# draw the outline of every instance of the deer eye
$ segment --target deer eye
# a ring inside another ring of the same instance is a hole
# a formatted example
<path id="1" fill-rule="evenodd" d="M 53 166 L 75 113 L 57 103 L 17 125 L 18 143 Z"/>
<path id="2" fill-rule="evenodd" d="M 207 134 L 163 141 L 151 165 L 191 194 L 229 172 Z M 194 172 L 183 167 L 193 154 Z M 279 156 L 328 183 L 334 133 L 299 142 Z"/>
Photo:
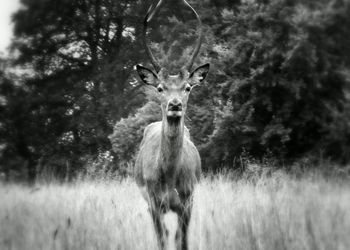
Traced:
<path id="1" fill-rule="evenodd" d="M 158 86 L 157 89 L 159 93 L 163 92 L 163 88 L 160 86 Z"/>
<path id="2" fill-rule="evenodd" d="M 187 85 L 185 88 L 186 93 L 187 92 L 190 92 L 191 88 L 191 86 Z"/>

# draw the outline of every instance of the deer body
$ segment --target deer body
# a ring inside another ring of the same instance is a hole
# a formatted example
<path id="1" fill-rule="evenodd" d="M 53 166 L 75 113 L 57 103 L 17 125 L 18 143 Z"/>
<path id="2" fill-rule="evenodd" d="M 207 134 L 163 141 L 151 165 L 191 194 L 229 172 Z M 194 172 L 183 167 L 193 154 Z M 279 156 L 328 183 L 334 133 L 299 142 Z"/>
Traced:
<path id="1" fill-rule="evenodd" d="M 180 209 L 181 203 L 189 198 L 192 193 L 194 186 L 200 178 L 201 170 L 200 156 L 196 148 L 190 139 L 189 131 L 183 124 L 170 129 L 177 130 L 171 137 L 166 133 L 167 121 L 153 123 L 147 126 L 145 130 L 138 157 L 136 161 L 136 180 L 139 186 L 147 188 L 147 192 L 156 195 L 155 199 L 162 203 L 166 208 L 176 210 Z"/>
<path id="2" fill-rule="evenodd" d="M 202 29 L 191 59 L 182 69 L 177 75 L 169 75 L 166 69 L 160 66 L 157 62 L 147 44 L 146 38 L 148 21 L 150 21 L 161 4 L 163 0 L 160 0 L 156 6 L 149 9 L 144 21 L 144 28 L 143 32 L 145 49 L 154 67 L 155 72 L 141 65 L 137 65 L 137 71 L 142 81 L 158 91 L 158 97 L 161 104 L 162 112 L 162 121 L 153 123 L 147 126 L 140 146 L 140 150 L 135 163 L 136 181 L 145 199 L 147 200 L 157 234 L 161 249 L 165 247 L 165 239 L 164 228 L 162 224 L 163 214 L 170 210 L 174 211 L 178 216 L 179 234 L 175 234 L 181 243 L 178 247 L 182 249 L 187 249 L 187 231 L 191 215 L 192 204 L 191 199 L 195 185 L 199 181 L 201 173 L 201 163 L 198 151 L 190 139 L 190 135 L 188 130 L 184 124 L 184 119 L 191 90 L 203 82 L 209 70 L 209 64 L 205 64 L 192 71 L 191 70 L 195 57 L 198 55 L 201 44 L 203 34 Z M 183 0 L 186 6 L 190 7 L 196 16 L 201 28 L 201 22 L 199 17 L 195 10 L 188 4 L 186 0 Z"/>
<path id="3" fill-rule="evenodd" d="M 187 249 L 187 229 L 189 224 L 191 213 L 191 198 L 194 188 L 200 177 L 201 173 L 201 165 L 199 153 L 194 145 L 191 141 L 189 132 L 184 123 L 184 117 L 187 107 L 187 103 L 191 89 L 203 81 L 209 69 L 209 65 L 207 64 L 198 68 L 190 74 L 186 71 L 182 71 L 178 76 L 168 76 L 166 72 L 162 70 L 157 74 L 141 66 L 137 67 L 141 79 L 146 83 L 157 88 L 162 109 L 162 121 L 153 123 L 146 127 L 135 166 L 136 174 L 136 180 L 145 198 L 149 204 L 151 213 L 161 248 L 165 245 L 163 228 L 161 219 L 163 214 L 169 210 L 171 210 L 178 214 L 181 233 L 181 243 L 182 249 Z"/>
<path id="4" fill-rule="evenodd" d="M 201 165 L 199 153 L 194 145 L 191 141 L 188 129 L 184 125 L 182 116 L 177 122 L 169 122 L 166 117 L 162 122 L 156 122 L 151 124 L 146 127 L 138 156 L 136 162 L 136 180 L 150 206 L 151 214 L 160 243 L 161 248 L 165 246 L 164 232 L 161 219 L 163 214 L 171 210 L 177 213 L 180 219 L 179 224 L 181 229 L 182 241 L 182 248 L 186 250 L 187 238 L 187 230 L 191 213 L 191 197 L 195 185 L 199 180 L 201 173 Z"/>

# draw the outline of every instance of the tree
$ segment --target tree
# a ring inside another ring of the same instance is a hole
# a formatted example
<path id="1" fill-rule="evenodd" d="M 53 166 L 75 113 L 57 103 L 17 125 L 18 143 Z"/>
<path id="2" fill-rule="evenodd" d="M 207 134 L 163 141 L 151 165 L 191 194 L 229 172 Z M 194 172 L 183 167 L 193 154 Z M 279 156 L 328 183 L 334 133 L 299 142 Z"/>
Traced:
<path id="1" fill-rule="evenodd" d="M 10 170 L 15 171 L 22 176 L 25 172 L 20 168 L 24 165 L 27 165 L 26 176 L 28 176 L 29 180 L 33 180 L 35 173 L 35 152 L 33 152 L 33 145 L 28 143 L 30 139 L 32 142 L 40 140 L 41 136 L 37 137 L 37 134 L 32 133 L 35 127 L 36 115 L 30 112 L 30 92 L 21 86 L 19 82 L 15 83 L 14 76 L 10 77 L 7 71 L 8 59 L 1 59 L 3 66 L 0 72 L 0 122 L 0 143 L 1 147 L 0 164 L 0 169 L 4 172 L 7 179 L 9 178 Z M 31 101 L 35 104 L 35 99 Z"/>
<path id="2" fill-rule="evenodd" d="M 62 160 L 61 171 L 66 169 L 62 164 L 68 160 L 73 174 L 77 170 L 81 169 L 86 157 L 96 157 L 99 152 L 111 149 L 107 136 L 111 133 L 114 122 L 126 115 L 143 100 L 143 96 L 138 93 L 139 86 L 135 83 L 132 73 L 132 66 L 144 58 L 138 37 L 141 20 L 138 13 L 147 2 L 125 0 L 121 1 L 104 0 L 50 1 L 22 0 L 24 7 L 15 14 L 13 18 L 15 25 L 15 39 L 12 46 L 14 51 L 18 51 L 19 55 L 14 64 L 18 67 L 25 67 L 29 65 L 33 70 L 33 75 L 24 81 L 25 89 L 29 90 L 26 98 L 26 112 L 34 115 L 33 127 L 28 128 L 22 132 L 34 136 L 26 138 L 22 145 L 29 152 L 27 158 L 33 159 L 33 166 L 37 165 L 40 158 L 43 164 L 49 164 L 58 158 Z M 33 157 L 34 151 L 37 156 Z"/>
<path id="3" fill-rule="evenodd" d="M 302 156 L 323 152 L 324 156 L 344 163 L 349 160 L 347 153 L 350 144 L 348 124 L 349 63 L 350 45 L 350 7 L 349 0 L 320 1 L 258 0 L 228 1 L 224 0 L 191 0 L 191 4 L 199 13 L 204 24 L 205 37 L 200 56 L 197 60 L 198 65 L 207 62 L 211 62 L 211 69 L 205 84 L 191 92 L 186 123 L 201 154 L 205 168 L 209 168 L 234 165 L 240 154 L 245 152 L 258 159 L 269 153 L 280 159 L 292 161 Z M 21 0 L 24 7 L 14 15 L 15 37 L 12 44 L 13 54 L 19 56 L 7 63 L 12 68 L 29 69 L 30 75 L 18 76 L 1 70 L 0 125 L 2 162 L 11 162 L 11 169 L 20 169 L 25 165 L 30 179 L 35 179 L 35 173 L 42 168 L 52 168 L 60 175 L 73 177 L 76 172 L 84 170 L 84 165 L 92 161 L 113 147 L 115 163 L 129 161 L 137 150 L 143 127 L 148 123 L 158 119 L 155 99 L 144 91 L 133 69 L 134 64 L 148 62 L 142 43 L 142 23 L 144 15 L 153 1 L 129 0 L 114 1 L 110 0 Z M 172 73 L 177 73 L 189 57 L 194 42 L 197 37 L 197 22 L 191 11 L 177 0 L 168 0 L 150 25 L 149 39 L 156 57 Z"/>
<path id="4" fill-rule="evenodd" d="M 222 14 L 224 20 L 218 37 L 224 37 L 224 42 L 218 44 L 217 51 L 222 71 L 222 96 L 223 104 L 216 123 L 215 130 L 207 147 L 208 164 L 231 166 L 239 155 L 245 150 L 254 157 L 259 158 L 270 152 L 280 159 L 293 160 L 303 155 L 325 149 L 329 156 L 337 159 L 336 155 L 327 150 L 332 140 L 329 135 L 338 132 L 330 128 L 344 108 L 346 101 L 343 93 L 348 82 L 341 71 L 349 62 L 349 30 L 345 28 L 349 22 L 349 1 L 318 2 L 314 1 L 306 3 L 295 1 L 248 1 L 240 5 L 237 12 L 223 10 Z"/>

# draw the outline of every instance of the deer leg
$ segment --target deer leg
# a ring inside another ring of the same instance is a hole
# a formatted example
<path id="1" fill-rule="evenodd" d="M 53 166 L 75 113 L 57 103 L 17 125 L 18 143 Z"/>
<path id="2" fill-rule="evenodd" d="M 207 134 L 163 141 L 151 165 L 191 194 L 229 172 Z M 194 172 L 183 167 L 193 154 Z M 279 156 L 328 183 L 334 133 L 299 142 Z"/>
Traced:
<path id="1" fill-rule="evenodd" d="M 181 219 L 180 226 L 181 226 L 182 236 L 182 248 L 183 250 L 187 250 L 188 248 L 188 240 L 187 235 L 189 223 L 190 222 L 191 210 L 186 208 Z"/>
<path id="2" fill-rule="evenodd" d="M 176 211 L 178 215 L 179 219 L 179 228 L 181 231 L 181 242 L 182 250 L 187 250 L 188 248 L 188 240 L 187 236 L 188 228 L 191 216 L 191 211 L 192 207 L 191 204 L 188 204 L 184 203 L 187 204 L 180 209 Z"/>
<path id="3" fill-rule="evenodd" d="M 153 221 L 155 230 L 157 237 L 158 242 L 160 249 L 164 249 L 164 245 L 165 245 L 164 241 L 163 228 L 161 220 L 161 214 L 160 210 L 155 207 L 153 207 L 149 210 L 151 210 L 152 219 Z"/>

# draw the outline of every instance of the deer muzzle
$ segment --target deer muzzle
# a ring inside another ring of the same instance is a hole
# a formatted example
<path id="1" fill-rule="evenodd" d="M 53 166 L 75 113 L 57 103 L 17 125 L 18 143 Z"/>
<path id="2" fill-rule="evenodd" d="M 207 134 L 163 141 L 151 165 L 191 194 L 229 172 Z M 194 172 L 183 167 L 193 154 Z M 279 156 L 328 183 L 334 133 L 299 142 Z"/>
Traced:
<path id="1" fill-rule="evenodd" d="M 167 113 L 168 118 L 180 118 L 182 116 L 183 110 L 183 106 L 181 100 L 174 98 L 168 102 Z"/>

